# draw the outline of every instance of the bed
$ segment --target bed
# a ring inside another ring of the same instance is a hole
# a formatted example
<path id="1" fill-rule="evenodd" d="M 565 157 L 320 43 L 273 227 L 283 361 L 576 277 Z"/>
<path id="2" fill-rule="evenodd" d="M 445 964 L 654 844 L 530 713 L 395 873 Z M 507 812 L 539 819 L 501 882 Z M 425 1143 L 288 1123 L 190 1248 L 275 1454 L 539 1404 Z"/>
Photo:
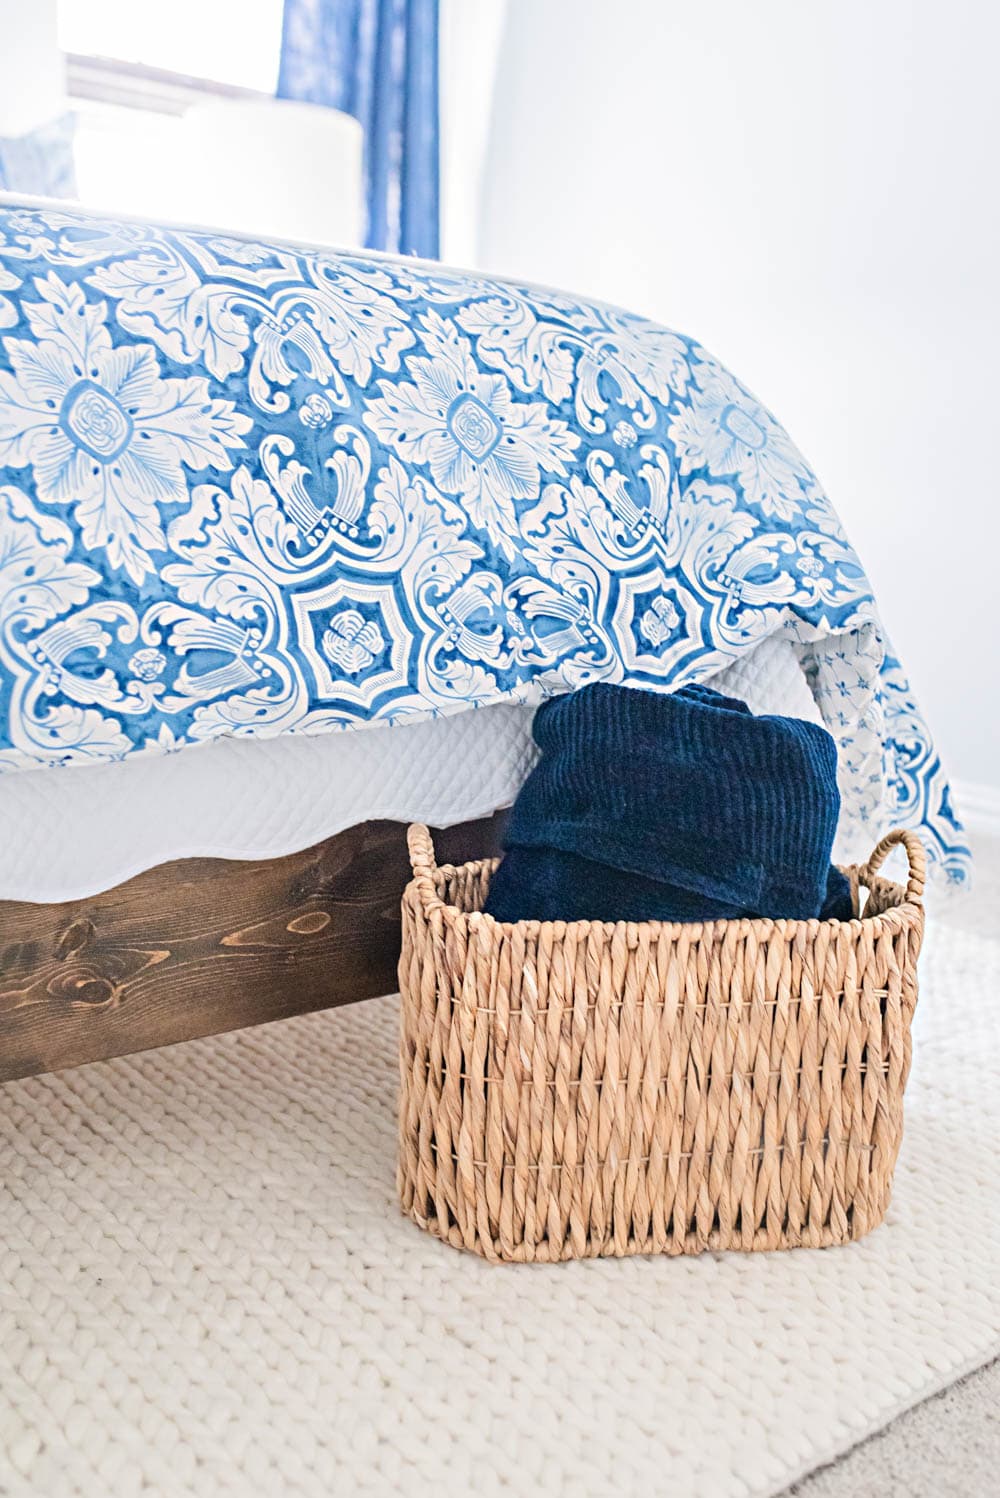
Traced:
<path id="1" fill-rule="evenodd" d="M 445 857 L 495 852 L 503 815 L 532 761 L 531 716 L 543 697 L 601 679 L 668 690 L 688 679 L 713 681 L 762 710 L 815 717 L 837 738 L 843 808 L 839 857 L 861 856 L 890 821 L 920 827 L 939 875 L 961 883 L 969 857 L 932 739 L 890 645 L 863 570 L 816 479 L 775 419 L 697 343 L 612 307 L 420 262 L 115 221 L 58 206 L 0 200 L 0 1014 L 0 1077 L 23 1075 L 381 993 L 393 987 L 408 819 L 442 828 Z"/>

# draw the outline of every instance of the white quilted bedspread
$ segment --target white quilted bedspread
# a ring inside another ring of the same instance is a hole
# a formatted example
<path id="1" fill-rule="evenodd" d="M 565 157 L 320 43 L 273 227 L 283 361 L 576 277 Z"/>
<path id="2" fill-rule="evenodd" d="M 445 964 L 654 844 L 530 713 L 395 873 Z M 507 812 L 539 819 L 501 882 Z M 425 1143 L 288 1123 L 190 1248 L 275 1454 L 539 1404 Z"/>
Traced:
<path id="1" fill-rule="evenodd" d="M 512 801 L 535 756 L 530 731 L 533 709 L 518 705 L 500 705 L 394 728 L 267 740 L 224 740 L 178 754 L 146 757 L 53 773 L 32 772 L 0 777 L 0 898 L 53 902 L 86 897 L 167 860 L 196 855 L 241 858 L 275 857 L 304 848 L 359 822 L 382 818 L 444 826 L 490 814 Z M 792 713 L 819 721 L 818 711 L 790 642 L 772 636 L 715 679 L 720 688 L 746 699 L 754 710 Z M 868 852 L 845 844 L 844 857 Z"/>

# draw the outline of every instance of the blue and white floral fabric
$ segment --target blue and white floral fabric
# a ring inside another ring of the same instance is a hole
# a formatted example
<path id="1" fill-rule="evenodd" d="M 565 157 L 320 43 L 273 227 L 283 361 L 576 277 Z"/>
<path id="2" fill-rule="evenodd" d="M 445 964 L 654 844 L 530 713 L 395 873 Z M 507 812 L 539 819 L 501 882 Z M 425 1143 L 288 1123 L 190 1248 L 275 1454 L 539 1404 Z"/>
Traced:
<path id="1" fill-rule="evenodd" d="M 964 878 L 969 858 L 932 741 L 882 628 L 866 576 L 815 477 L 776 420 L 700 345 L 634 315 L 544 290 L 371 254 L 322 252 L 114 222 L 72 211 L 0 205 L 0 770 L 83 764 L 239 735 L 267 737 L 407 721 L 506 700 L 532 701 L 600 679 L 662 688 L 709 677 L 777 631 L 794 642 L 839 749 L 845 814 L 873 835 L 892 820 L 922 827 L 935 859 L 955 881 Z"/>

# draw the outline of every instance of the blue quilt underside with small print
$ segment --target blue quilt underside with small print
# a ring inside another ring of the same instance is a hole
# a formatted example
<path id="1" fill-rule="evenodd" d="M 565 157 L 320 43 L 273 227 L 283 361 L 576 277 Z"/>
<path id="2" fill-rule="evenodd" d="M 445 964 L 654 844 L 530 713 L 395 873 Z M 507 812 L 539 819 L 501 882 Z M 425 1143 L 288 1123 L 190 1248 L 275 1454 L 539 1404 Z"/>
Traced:
<path id="1" fill-rule="evenodd" d="M 777 632 L 792 641 L 839 750 L 844 816 L 874 836 L 895 822 L 920 828 L 938 868 L 960 883 L 970 860 L 933 742 L 885 633 L 864 571 L 816 478 L 776 419 L 701 345 L 640 317 L 553 291 L 377 254 L 301 248 L 136 224 L 8 200 L 0 206 L 0 770 L 71 766 L 175 749 L 227 736 L 311 734 L 438 715 L 504 701 L 532 702 L 598 679 L 660 689 L 710 677 Z"/>

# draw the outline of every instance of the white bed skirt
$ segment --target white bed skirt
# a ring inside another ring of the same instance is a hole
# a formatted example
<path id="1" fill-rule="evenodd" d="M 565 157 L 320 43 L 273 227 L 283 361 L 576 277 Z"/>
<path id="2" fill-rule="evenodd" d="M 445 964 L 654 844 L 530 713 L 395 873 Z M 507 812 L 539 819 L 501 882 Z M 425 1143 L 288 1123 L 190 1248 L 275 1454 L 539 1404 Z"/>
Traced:
<path id="1" fill-rule="evenodd" d="M 535 757 L 530 733 L 533 708 L 499 705 L 416 724 L 266 741 L 226 739 L 178 752 L 86 767 L 13 773 L 0 778 L 0 899 L 53 903 L 92 896 L 158 864 L 192 855 L 259 860 L 296 852 L 367 819 L 420 820 L 440 827 L 488 815 L 512 802 Z M 755 712 L 779 712 L 821 721 L 791 643 L 770 636 L 743 660 L 714 679 L 713 684 L 745 700 Z M 845 828 L 840 857 L 858 854 Z"/>

